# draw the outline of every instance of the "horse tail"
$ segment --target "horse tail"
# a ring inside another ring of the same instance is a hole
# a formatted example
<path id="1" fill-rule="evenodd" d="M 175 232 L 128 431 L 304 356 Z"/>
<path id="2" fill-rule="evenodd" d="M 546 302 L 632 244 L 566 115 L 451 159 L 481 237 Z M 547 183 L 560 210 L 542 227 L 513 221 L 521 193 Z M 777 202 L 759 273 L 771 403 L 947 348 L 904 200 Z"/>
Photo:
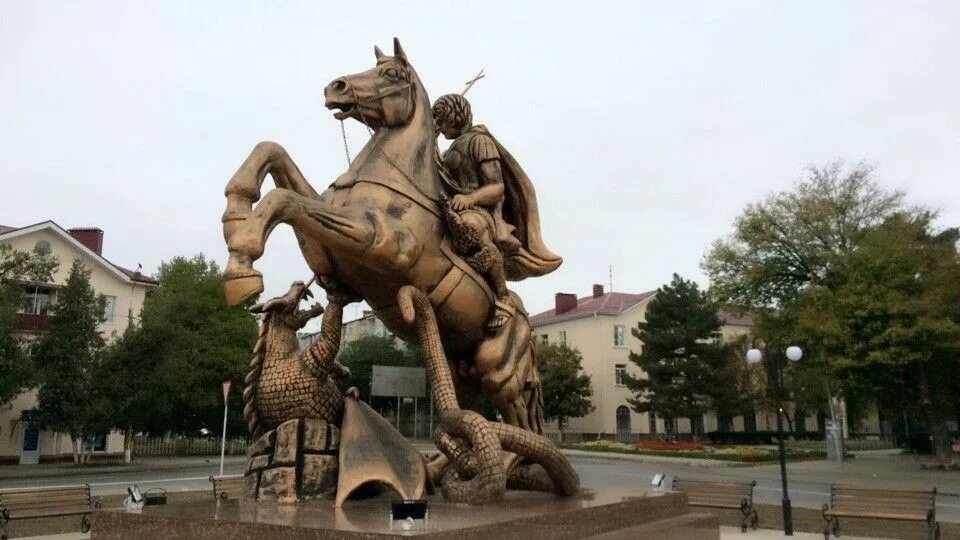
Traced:
<path id="1" fill-rule="evenodd" d="M 260 378 L 267 347 L 267 334 L 271 315 L 267 313 L 261 322 L 257 341 L 253 349 L 254 355 L 250 363 L 250 369 L 245 379 L 245 388 L 243 393 L 244 409 L 244 418 L 247 424 L 251 437 L 255 438 L 261 436 L 263 430 L 258 413 L 258 409 L 256 401 L 257 388 Z"/>

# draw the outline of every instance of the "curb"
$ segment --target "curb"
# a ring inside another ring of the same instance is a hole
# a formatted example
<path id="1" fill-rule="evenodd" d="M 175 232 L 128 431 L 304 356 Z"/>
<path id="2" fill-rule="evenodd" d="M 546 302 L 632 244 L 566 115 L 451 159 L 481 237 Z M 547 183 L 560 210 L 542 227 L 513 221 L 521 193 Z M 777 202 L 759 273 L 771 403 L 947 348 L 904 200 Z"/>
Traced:
<path id="1" fill-rule="evenodd" d="M 563 454 L 569 456 L 612 461 L 630 461 L 634 462 L 690 466 L 708 468 L 735 468 L 754 467 L 758 463 L 749 463 L 719 460 L 682 458 L 666 456 L 645 455 L 610 452 L 597 452 L 569 449 L 560 449 Z"/>
<path id="2" fill-rule="evenodd" d="M 134 472 L 160 471 L 170 469 L 194 469 L 210 467 L 217 467 L 219 463 L 219 456 L 207 462 L 167 463 L 135 463 L 127 465 L 120 464 L 98 467 L 36 468 L 32 467 L 43 467 L 43 465 L 38 466 L 32 465 L 30 470 L 18 470 L 16 465 L 10 466 L 10 470 L 0 470 L 0 480 L 5 479 L 10 480 L 28 478 L 89 476 L 88 475 Z M 229 456 L 224 462 L 230 464 L 231 460 Z M 247 460 L 244 455 L 241 460 Z"/>

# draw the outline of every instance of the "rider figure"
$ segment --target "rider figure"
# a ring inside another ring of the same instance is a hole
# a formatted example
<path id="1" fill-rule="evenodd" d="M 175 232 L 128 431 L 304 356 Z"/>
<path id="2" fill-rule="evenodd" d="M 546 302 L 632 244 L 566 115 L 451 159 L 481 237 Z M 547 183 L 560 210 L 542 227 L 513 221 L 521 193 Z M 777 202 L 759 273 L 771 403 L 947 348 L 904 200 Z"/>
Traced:
<path id="1" fill-rule="evenodd" d="M 496 296 L 494 309 L 486 328 L 494 331 L 504 326 L 516 311 L 506 285 L 505 258 L 515 253 L 522 247 L 520 241 L 513 235 L 514 227 L 503 219 L 503 207 L 505 190 L 501 156 L 496 142 L 484 126 L 472 124 L 472 116 L 469 102 L 460 94 L 446 94 L 437 99 L 433 106 L 433 113 L 438 133 L 453 141 L 441 158 L 447 173 L 442 175 L 448 196 L 444 201 L 444 214 L 451 233 L 453 248 L 476 271 L 486 277 Z"/>

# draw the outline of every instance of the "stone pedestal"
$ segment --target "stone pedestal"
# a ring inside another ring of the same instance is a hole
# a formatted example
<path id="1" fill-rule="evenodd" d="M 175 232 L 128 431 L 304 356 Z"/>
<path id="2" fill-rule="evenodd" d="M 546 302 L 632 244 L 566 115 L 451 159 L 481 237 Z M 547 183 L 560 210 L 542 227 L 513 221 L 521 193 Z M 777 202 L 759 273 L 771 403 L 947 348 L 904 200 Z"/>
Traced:
<path id="1" fill-rule="evenodd" d="M 246 474 L 246 498 L 266 501 L 287 502 L 312 498 L 332 496 L 337 488 L 338 455 L 340 436 L 340 431 L 338 427 L 320 419 L 307 418 L 288 421 L 261 436 L 249 449 L 250 460 Z"/>
<path id="2" fill-rule="evenodd" d="M 290 505 L 249 501 L 227 501 L 168 507 L 145 507 L 142 512 L 102 511 L 93 515 L 92 538 L 228 538 L 232 539 L 281 538 L 285 540 L 316 539 L 367 539 L 401 535 L 433 539 L 496 540 L 545 538 L 558 539 L 590 538 L 605 539 L 646 537 L 692 540 L 719 540 L 719 524 L 715 515 L 688 513 L 686 494 L 612 490 L 569 498 L 560 498 L 544 493 L 509 492 L 504 501 L 481 507 L 445 503 L 437 495 L 429 499 L 429 528 L 401 532 L 397 526 L 390 530 L 388 518 L 391 495 L 348 502 L 336 509 L 329 501 L 311 501 Z"/>

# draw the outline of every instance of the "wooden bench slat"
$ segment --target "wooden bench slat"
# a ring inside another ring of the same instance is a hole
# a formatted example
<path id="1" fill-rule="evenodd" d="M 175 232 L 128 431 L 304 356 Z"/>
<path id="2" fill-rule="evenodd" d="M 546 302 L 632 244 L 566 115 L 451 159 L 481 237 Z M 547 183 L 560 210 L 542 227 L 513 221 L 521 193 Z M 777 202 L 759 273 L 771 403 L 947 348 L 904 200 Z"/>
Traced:
<path id="1" fill-rule="evenodd" d="M 86 500 L 57 500 L 55 501 L 36 501 L 28 503 L 12 504 L 0 504 L 0 508 L 5 508 L 11 510 L 19 510 L 37 508 L 44 508 L 70 506 L 90 506 L 90 502 Z"/>
<path id="2" fill-rule="evenodd" d="M 925 512 L 932 508 L 930 504 L 921 505 L 886 503 L 880 504 L 861 501 L 859 502 L 851 501 L 835 503 L 830 507 L 843 510 L 864 509 L 871 511 L 880 511 L 886 509 L 901 509 L 910 512 Z"/>
<path id="3" fill-rule="evenodd" d="M 32 502 L 56 500 L 89 500 L 89 496 L 84 493 L 79 494 L 50 494 L 52 495 L 37 498 L 15 497 L 0 497 L 0 504 L 32 503 Z"/>
<path id="4" fill-rule="evenodd" d="M 9 515 L 11 519 L 24 519 L 44 517 L 52 517 L 70 515 L 91 514 L 94 509 L 89 506 L 63 506 L 59 507 L 36 509 L 23 509 L 16 511 L 9 511 Z"/>
<path id="5" fill-rule="evenodd" d="M 893 504 L 903 504 L 915 506 L 929 506 L 933 503 L 934 499 L 930 498 L 926 499 L 895 499 L 888 497 L 853 497 L 849 495 L 841 495 L 833 498 L 833 501 L 838 504 L 850 501 L 860 501 L 880 504 L 884 504 L 888 503 Z"/>
<path id="6" fill-rule="evenodd" d="M 689 499 L 687 503 L 691 506 L 722 508 L 739 509 L 741 506 L 740 502 L 734 503 L 727 501 L 718 501 L 694 499 Z"/>
<path id="7" fill-rule="evenodd" d="M 682 486 L 686 486 L 701 489 L 726 490 L 745 491 L 749 491 L 751 488 L 750 484 L 725 483 L 717 482 L 718 483 L 701 481 L 679 480 L 675 485 Z"/>
<path id="8" fill-rule="evenodd" d="M 847 502 L 845 503 L 832 505 L 831 508 L 843 511 L 858 511 L 862 510 L 869 511 L 883 511 L 891 509 L 911 513 L 924 513 L 931 509 L 930 505 L 919 506 L 915 505 L 875 504 L 863 502 Z"/>
<path id="9" fill-rule="evenodd" d="M 859 489 L 855 490 L 847 489 L 837 489 L 831 492 L 835 496 L 871 497 L 888 498 L 896 498 L 906 500 L 920 500 L 931 499 L 936 495 L 930 491 L 923 492 L 921 491 L 912 491 L 900 493 L 894 491 Z"/>
<path id="10" fill-rule="evenodd" d="M 77 487 L 51 488 L 23 489 L 25 488 L 0 489 L 0 497 L 5 497 L 11 495 L 34 495 L 38 496 L 51 493 L 86 493 L 90 489 L 86 486 L 81 486 Z"/>
<path id="11" fill-rule="evenodd" d="M 842 511 L 836 512 L 832 510 L 828 510 L 824 515 L 831 516 L 859 518 L 880 519 L 914 521 L 927 521 L 926 514 L 903 513 L 887 512 L 882 513 L 858 512 L 852 512 Z"/>
<path id="12" fill-rule="evenodd" d="M 922 494 L 931 495 L 935 491 L 932 489 L 893 489 L 875 488 L 859 486 L 855 486 L 834 484 L 831 489 L 836 492 L 840 492 L 844 491 L 849 492 L 858 492 L 862 493 L 869 492 L 907 494 Z"/>
<path id="13" fill-rule="evenodd" d="M 745 489 L 739 486 L 733 488 L 709 486 L 679 486 L 675 488 L 678 491 L 706 491 L 712 493 L 750 493 L 750 489 Z"/>

